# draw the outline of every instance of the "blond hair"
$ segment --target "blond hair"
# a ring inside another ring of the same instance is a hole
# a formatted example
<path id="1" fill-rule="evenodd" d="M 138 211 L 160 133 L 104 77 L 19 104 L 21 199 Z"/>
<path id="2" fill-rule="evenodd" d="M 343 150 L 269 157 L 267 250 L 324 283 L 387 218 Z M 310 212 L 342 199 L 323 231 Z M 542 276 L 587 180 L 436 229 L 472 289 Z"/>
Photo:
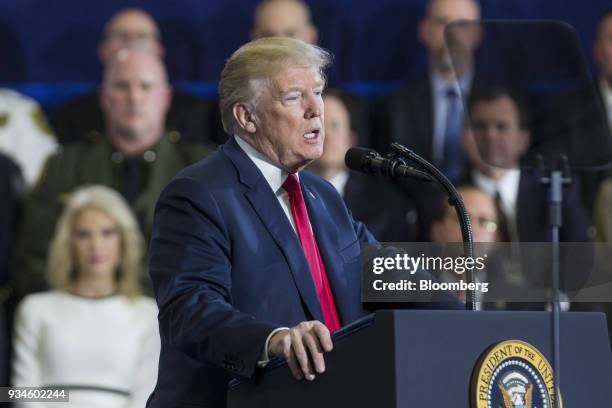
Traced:
<path id="1" fill-rule="evenodd" d="M 284 68 L 288 66 L 303 66 L 315 68 L 324 82 L 325 78 L 323 70 L 331 63 L 332 56 L 329 52 L 315 45 L 305 43 L 299 40 L 285 37 L 266 37 L 248 43 L 236 50 L 226 63 L 221 75 L 219 84 L 220 106 L 221 116 L 224 130 L 231 134 L 236 132 L 237 124 L 233 115 L 233 109 L 236 104 L 241 103 L 249 104 L 254 108 L 261 90 L 261 83 L 268 81 Z"/>
<path id="2" fill-rule="evenodd" d="M 102 186 L 83 186 L 72 193 L 58 222 L 51 245 L 47 268 L 50 286 L 54 289 L 66 291 L 72 288 L 78 276 L 78 271 L 76 267 L 72 247 L 72 238 L 76 219 L 85 209 L 93 209 L 103 212 L 114 220 L 120 232 L 122 253 L 121 260 L 116 276 L 117 292 L 133 299 L 141 293 L 138 281 L 143 251 L 143 239 L 136 220 L 127 204 L 119 194 L 110 188 Z"/>

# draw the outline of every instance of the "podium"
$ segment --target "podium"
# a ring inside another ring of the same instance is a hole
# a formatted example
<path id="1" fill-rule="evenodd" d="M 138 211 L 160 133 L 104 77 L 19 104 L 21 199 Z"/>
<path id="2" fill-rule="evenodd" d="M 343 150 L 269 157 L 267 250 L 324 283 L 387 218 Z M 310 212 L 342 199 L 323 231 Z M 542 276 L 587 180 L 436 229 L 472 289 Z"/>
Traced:
<path id="1" fill-rule="evenodd" d="M 311 382 L 295 380 L 284 362 L 275 360 L 251 382 L 234 381 L 228 392 L 228 408 L 259 407 L 305 408 L 374 407 L 378 408 L 413 407 L 469 407 L 472 392 L 470 383 L 479 359 L 487 349 L 497 343 L 512 339 L 526 342 L 538 349 L 552 365 L 551 314 L 547 312 L 479 312 L 419 310 L 387 310 L 377 312 L 338 331 L 334 336 L 334 350 L 326 355 L 326 372 Z M 598 313 L 569 313 L 561 313 L 561 340 L 560 345 L 561 363 L 560 390 L 564 407 L 612 407 L 612 357 L 608 341 L 605 315 Z"/>

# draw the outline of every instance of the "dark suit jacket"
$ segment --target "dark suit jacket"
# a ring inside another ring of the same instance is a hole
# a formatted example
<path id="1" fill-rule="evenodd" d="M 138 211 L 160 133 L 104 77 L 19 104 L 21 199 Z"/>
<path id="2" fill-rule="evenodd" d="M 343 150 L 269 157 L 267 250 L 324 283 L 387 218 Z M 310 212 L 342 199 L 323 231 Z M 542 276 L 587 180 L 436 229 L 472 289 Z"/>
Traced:
<path id="1" fill-rule="evenodd" d="M 6 299 L 10 291 L 8 287 L 4 287 L 10 276 L 9 263 L 9 259 L 12 254 L 13 246 L 18 225 L 21 200 L 23 189 L 23 183 L 19 167 L 8 157 L 0 153 L 0 198 L 0 244 L 0 384 L 8 384 L 8 378 L 9 366 L 8 362 L 9 348 L 9 335 L 10 331 L 5 314 L 5 305 Z"/>
<path id="2" fill-rule="evenodd" d="M 346 204 L 355 219 L 363 222 L 376 238 L 382 242 L 411 242 L 416 240 L 417 234 L 418 215 L 414 201 L 407 193 L 402 193 L 392 184 L 380 176 L 362 174 L 350 171 L 348 180 L 345 187 L 343 197 Z"/>
<path id="3" fill-rule="evenodd" d="M 77 141 L 82 141 L 86 138 L 100 138 L 104 132 L 105 126 L 103 113 L 100 107 L 100 97 L 99 92 L 95 90 L 49 111 L 49 120 L 60 143 L 65 144 Z M 168 133 L 174 132 L 175 136 L 194 143 L 210 143 L 214 141 L 211 135 L 212 129 L 212 103 L 192 95 L 174 90 L 172 100 L 166 119 L 166 129 Z"/>
<path id="4" fill-rule="evenodd" d="M 395 93 L 376 102 L 373 106 L 372 118 L 373 126 L 373 146 L 384 155 L 389 149 L 390 143 L 397 142 L 411 149 L 426 159 L 431 162 L 433 157 L 433 139 L 434 117 L 430 78 L 428 76 L 404 85 Z"/>
<path id="5" fill-rule="evenodd" d="M 548 216 L 549 212 L 548 203 L 548 189 L 540 183 L 539 174 L 526 170 L 521 170 L 517 200 L 516 218 L 519 238 L 523 242 L 551 242 L 552 236 Z M 562 227 L 560 231 L 560 242 L 586 242 L 590 240 L 588 235 L 589 223 L 587 214 L 582 204 L 580 194 L 580 185 L 576 179 L 573 184 L 564 188 L 563 195 Z"/>
<path id="6" fill-rule="evenodd" d="M 291 327 L 304 320 L 323 319 L 310 270 L 297 236 L 269 185 L 259 170 L 232 138 L 208 158 L 182 171 L 161 194 L 156 210 L 150 253 L 150 271 L 159 308 L 159 321 L 162 347 L 157 386 L 149 401 L 148 407 L 225 407 L 227 383 L 233 377 L 252 377 L 269 333 L 279 326 Z M 378 244 L 363 224 L 354 221 L 337 191 L 327 182 L 307 172 L 300 172 L 300 178 L 311 222 L 326 269 L 342 325 L 350 323 L 363 315 L 360 298 L 361 243 Z"/>

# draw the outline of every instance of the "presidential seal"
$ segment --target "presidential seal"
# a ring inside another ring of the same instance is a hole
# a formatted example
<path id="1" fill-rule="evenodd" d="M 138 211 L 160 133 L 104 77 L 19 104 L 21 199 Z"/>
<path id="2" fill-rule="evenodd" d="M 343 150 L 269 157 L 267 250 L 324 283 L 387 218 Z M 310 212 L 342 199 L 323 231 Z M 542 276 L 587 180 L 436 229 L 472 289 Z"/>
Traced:
<path id="1" fill-rule="evenodd" d="M 494 345 L 487 350 L 478 361 L 472 377 L 471 396 L 471 408 L 556 408 L 555 399 L 553 371 L 547 360 L 538 349 L 527 343 L 519 340 L 509 340 Z M 559 407 L 563 406 L 561 401 Z"/>

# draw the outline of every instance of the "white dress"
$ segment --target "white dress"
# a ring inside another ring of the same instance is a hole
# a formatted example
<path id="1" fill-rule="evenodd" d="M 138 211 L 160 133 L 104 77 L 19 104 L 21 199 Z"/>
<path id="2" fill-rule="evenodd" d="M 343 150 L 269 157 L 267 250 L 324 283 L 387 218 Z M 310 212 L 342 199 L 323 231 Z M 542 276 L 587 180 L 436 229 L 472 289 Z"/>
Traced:
<path id="1" fill-rule="evenodd" d="M 13 371 L 12 386 L 64 386 L 70 389 L 70 402 L 37 404 L 30 402 L 16 405 L 30 408 L 52 406 L 93 408 L 126 407 L 143 408 L 156 383 L 160 343 L 157 319 L 157 306 L 152 299 L 141 297 L 133 301 L 119 295 L 100 298 L 88 298 L 57 291 L 28 295 L 19 306 L 15 321 Z"/>

